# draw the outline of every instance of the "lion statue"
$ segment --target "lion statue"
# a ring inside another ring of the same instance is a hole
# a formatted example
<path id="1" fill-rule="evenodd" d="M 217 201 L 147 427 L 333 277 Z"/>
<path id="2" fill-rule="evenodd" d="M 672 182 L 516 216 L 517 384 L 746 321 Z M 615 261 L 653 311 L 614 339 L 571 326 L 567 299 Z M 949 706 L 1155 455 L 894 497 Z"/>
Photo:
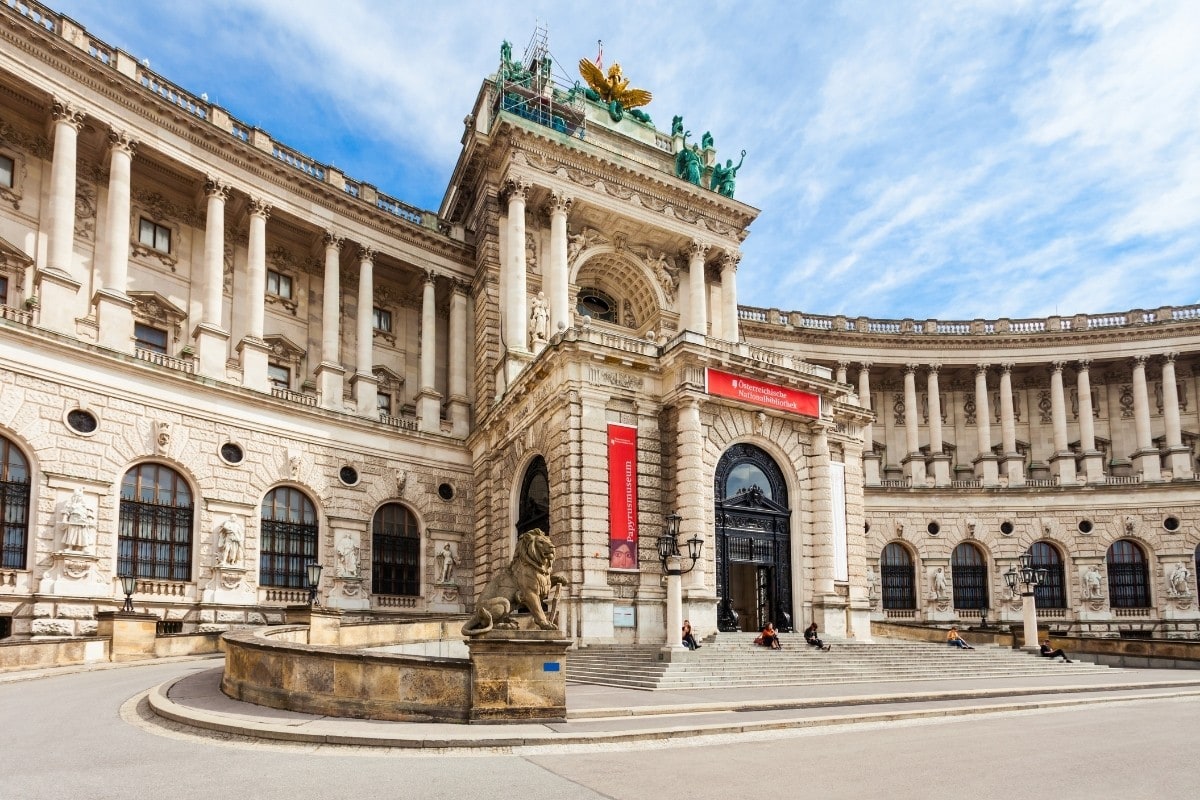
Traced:
<path id="1" fill-rule="evenodd" d="M 518 607 L 524 605 L 530 612 L 537 627 L 544 630 L 555 630 L 557 626 L 542 609 L 542 601 L 549 596 L 552 587 L 568 585 L 566 578 L 560 574 L 552 574 L 555 548 L 547 534 L 535 528 L 520 535 L 515 554 L 510 565 L 494 574 L 480 595 L 474 614 L 461 629 L 464 636 L 478 636 L 494 629 L 518 629 L 518 623 L 513 617 Z"/>

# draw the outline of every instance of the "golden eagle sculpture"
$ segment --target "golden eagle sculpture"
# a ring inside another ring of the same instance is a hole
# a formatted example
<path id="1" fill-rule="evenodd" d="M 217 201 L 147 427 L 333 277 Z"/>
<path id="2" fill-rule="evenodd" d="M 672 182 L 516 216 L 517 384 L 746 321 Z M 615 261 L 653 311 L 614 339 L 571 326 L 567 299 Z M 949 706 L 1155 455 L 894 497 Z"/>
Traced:
<path id="1" fill-rule="evenodd" d="M 615 121 L 620 121 L 624 111 L 647 105 L 652 99 L 652 94 L 647 89 L 629 88 L 629 80 L 624 78 L 619 63 L 614 63 L 609 69 L 607 75 L 590 60 L 584 58 L 579 61 L 579 71 L 589 86 L 588 96 L 592 99 L 606 104 L 610 114 Z M 639 111 L 635 116 L 646 121 L 647 117 Z"/>

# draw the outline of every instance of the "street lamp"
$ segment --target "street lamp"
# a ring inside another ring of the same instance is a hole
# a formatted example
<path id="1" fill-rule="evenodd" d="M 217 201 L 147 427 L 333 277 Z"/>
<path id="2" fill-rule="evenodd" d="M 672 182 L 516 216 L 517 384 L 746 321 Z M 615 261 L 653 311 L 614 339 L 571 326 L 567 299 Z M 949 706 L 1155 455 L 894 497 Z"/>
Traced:
<path id="1" fill-rule="evenodd" d="M 308 586 L 309 591 L 308 604 L 311 608 L 316 602 L 317 595 L 323 566 L 315 561 L 309 561 L 306 567 Z"/>
<path id="2" fill-rule="evenodd" d="M 121 611 L 126 612 L 133 613 L 134 609 L 132 601 L 132 596 L 136 589 L 136 576 L 132 574 L 120 574 L 119 579 L 122 590 L 125 595 L 124 605 Z"/>
<path id="3" fill-rule="evenodd" d="M 1038 585 L 1045 583 L 1048 577 L 1048 570 L 1044 567 L 1033 567 L 1033 555 L 1030 548 L 1019 556 L 1020 569 L 1013 565 L 1004 574 L 1005 581 L 1012 593 L 1016 594 L 1018 583 L 1026 588 L 1021 594 L 1022 598 L 1025 650 L 1037 651 L 1039 647 L 1036 611 L 1035 590 Z"/>
<path id="4" fill-rule="evenodd" d="M 686 649 L 682 643 L 682 597 L 681 576 L 693 570 L 701 555 L 703 540 L 695 535 L 686 542 L 689 565 L 686 569 L 681 569 L 681 560 L 685 557 L 679 550 L 678 541 L 679 529 L 682 518 L 675 512 L 666 517 L 665 533 L 656 540 L 658 552 L 667 580 L 667 596 L 666 621 L 667 631 L 665 651 L 677 651 Z"/>

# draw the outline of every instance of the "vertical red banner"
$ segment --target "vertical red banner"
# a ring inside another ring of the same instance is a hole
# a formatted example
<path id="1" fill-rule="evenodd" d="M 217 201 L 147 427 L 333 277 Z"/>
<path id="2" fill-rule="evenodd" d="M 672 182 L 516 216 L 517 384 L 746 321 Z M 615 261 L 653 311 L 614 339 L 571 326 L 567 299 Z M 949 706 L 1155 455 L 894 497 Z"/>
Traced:
<path id="1" fill-rule="evenodd" d="M 610 537 L 610 567 L 620 569 L 634 569 L 638 568 L 637 481 L 638 476 L 637 455 L 637 428 L 632 426 L 610 423 L 608 429 L 609 503 Z"/>

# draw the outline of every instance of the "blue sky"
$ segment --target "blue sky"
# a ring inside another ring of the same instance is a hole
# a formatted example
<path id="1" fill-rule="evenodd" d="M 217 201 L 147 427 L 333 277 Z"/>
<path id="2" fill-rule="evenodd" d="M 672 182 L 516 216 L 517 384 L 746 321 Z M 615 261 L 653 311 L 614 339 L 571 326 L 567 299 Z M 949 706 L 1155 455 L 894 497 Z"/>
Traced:
<path id="1" fill-rule="evenodd" d="M 662 129 L 679 113 L 695 136 L 709 129 L 722 158 L 749 151 L 737 182 L 737 198 L 763 210 L 745 243 L 738 277 L 740 303 L 822 314 L 946 320 L 1086 313 L 1200 303 L 1200 3 L 1187 1 L 886 2 L 570 3 L 545 0 L 434 3 L 285 0 L 120 0 L 51 0 L 50 5 L 190 91 L 206 93 L 235 117 L 414 206 L 437 209 L 458 152 L 463 120 L 484 77 L 496 69 L 500 40 L 508 38 L 519 56 L 539 23 L 549 29 L 551 51 L 564 72 L 604 40 L 604 64 L 619 61 L 633 85 L 653 91 L 650 114 Z"/>

